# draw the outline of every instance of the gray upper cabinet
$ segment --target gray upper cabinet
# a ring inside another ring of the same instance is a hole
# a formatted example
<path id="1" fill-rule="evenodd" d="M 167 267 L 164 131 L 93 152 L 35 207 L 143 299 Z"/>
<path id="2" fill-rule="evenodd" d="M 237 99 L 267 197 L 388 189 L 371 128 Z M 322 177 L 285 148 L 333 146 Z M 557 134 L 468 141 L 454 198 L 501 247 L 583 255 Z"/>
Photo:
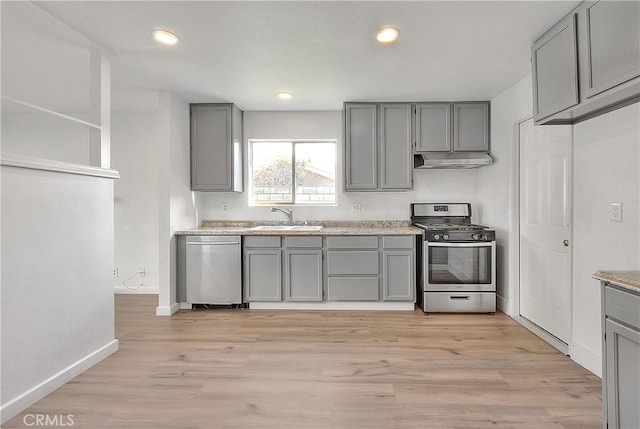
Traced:
<path id="1" fill-rule="evenodd" d="M 467 102 L 463 103 L 423 103 L 415 105 L 415 152 L 489 152 L 489 102 Z"/>
<path id="2" fill-rule="evenodd" d="M 489 152 L 489 103 L 481 102 L 479 103 L 457 103 L 453 104 L 453 152 Z"/>
<path id="3" fill-rule="evenodd" d="M 377 104 L 345 104 L 345 166 L 346 190 L 375 190 L 378 184 L 377 179 L 378 164 L 377 115 Z"/>
<path id="4" fill-rule="evenodd" d="M 640 1 L 584 1 L 567 16 L 538 39 L 532 46 L 533 107 L 535 124 L 569 124 L 579 122 L 638 101 L 640 97 Z"/>
<path id="5" fill-rule="evenodd" d="M 576 105 L 579 103 L 578 86 L 578 56 L 577 47 L 576 16 L 573 12 L 532 45 L 533 88 L 534 104 L 534 120 L 537 121 Z"/>
<path id="6" fill-rule="evenodd" d="M 372 103 L 345 103 L 344 112 L 345 164 L 345 191 L 356 191 L 404 190 L 412 188 L 412 155 L 411 151 L 412 133 L 411 103 L 390 103 L 386 104 Z"/>
<path id="7" fill-rule="evenodd" d="M 191 116 L 190 138 L 191 150 L 191 189 L 201 191 L 229 191 L 242 192 L 243 188 L 242 169 L 242 113 L 234 104 L 190 104 Z"/>
<path id="8" fill-rule="evenodd" d="M 380 104 L 380 164 L 379 187 L 383 189 L 412 189 L 412 109 L 411 104 Z"/>
<path id="9" fill-rule="evenodd" d="M 451 119 L 452 115 L 451 111 L 452 107 L 451 103 L 425 103 L 421 104 L 416 104 L 415 109 L 416 114 L 415 121 L 415 152 L 450 152 L 452 145 L 452 128 Z"/>
<path id="10" fill-rule="evenodd" d="M 596 1 L 585 3 L 580 22 L 580 54 L 582 61 L 581 85 L 586 98 L 592 97 L 639 76 L 640 72 L 640 2 L 636 1 Z"/>

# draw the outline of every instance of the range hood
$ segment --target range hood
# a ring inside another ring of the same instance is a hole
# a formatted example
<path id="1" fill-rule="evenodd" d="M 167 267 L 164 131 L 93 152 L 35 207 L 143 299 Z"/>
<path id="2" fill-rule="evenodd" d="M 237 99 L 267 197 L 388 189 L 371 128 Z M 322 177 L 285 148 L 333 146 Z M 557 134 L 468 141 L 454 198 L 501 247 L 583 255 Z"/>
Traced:
<path id="1" fill-rule="evenodd" d="M 432 152 L 425 152 L 414 155 L 414 168 L 425 169 L 450 169 L 475 168 L 492 164 L 492 159 L 487 153 L 479 152 L 448 152 L 444 153 Z"/>

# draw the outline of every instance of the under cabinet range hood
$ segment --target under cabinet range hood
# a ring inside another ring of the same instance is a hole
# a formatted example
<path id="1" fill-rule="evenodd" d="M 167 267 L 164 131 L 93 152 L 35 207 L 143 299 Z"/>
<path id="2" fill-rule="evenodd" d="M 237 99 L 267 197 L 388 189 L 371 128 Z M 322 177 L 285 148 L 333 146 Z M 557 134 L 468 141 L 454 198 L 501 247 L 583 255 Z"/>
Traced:
<path id="1" fill-rule="evenodd" d="M 448 152 L 444 153 L 432 152 L 425 152 L 414 155 L 414 168 L 419 169 L 451 169 L 474 168 L 493 164 L 492 158 L 487 153 L 477 152 Z"/>

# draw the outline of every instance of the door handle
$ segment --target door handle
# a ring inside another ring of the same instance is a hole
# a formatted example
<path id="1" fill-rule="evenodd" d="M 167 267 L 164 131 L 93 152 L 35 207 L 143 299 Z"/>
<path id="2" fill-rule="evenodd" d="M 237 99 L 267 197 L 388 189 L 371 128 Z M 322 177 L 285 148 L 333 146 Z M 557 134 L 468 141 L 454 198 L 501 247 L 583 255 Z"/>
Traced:
<path id="1" fill-rule="evenodd" d="M 563 243 L 564 246 L 567 247 L 569 246 L 569 240 L 564 240 Z"/>

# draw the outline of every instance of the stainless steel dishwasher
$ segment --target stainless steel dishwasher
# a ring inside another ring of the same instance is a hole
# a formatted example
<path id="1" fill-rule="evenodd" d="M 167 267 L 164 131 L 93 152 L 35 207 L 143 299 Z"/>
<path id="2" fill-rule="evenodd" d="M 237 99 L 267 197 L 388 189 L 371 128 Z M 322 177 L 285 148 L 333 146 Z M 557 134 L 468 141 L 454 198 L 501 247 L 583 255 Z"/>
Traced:
<path id="1" fill-rule="evenodd" d="M 186 302 L 196 304 L 242 304 L 241 236 L 187 236 L 186 241 L 186 292 Z"/>

